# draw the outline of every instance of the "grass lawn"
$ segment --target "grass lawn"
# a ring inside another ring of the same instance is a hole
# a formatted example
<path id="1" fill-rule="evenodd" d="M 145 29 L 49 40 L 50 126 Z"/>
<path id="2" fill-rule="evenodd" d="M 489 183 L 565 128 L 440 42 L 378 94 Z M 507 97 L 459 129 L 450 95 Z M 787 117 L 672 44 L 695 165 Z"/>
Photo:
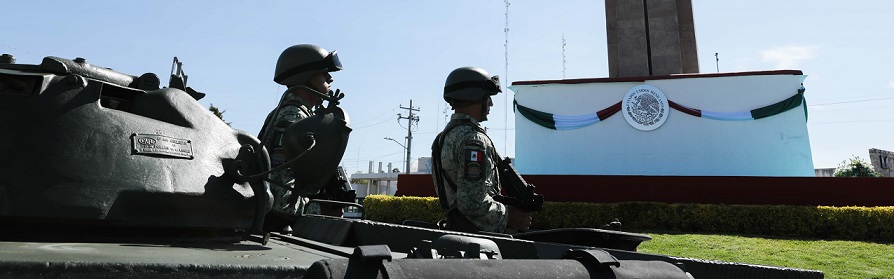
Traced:
<path id="1" fill-rule="evenodd" d="M 842 278 L 875 278 L 894 279 L 894 244 L 885 244 L 851 241 L 801 240 L 767 238 L 744 236 L 690 234 L 660 233 L 644 232 L 654 238 L 650 241 L 644 242 L 637 248 L 640 252 L 709 260 L 714 260 L 824 271 L 825 278 L 837 279 Z"/>

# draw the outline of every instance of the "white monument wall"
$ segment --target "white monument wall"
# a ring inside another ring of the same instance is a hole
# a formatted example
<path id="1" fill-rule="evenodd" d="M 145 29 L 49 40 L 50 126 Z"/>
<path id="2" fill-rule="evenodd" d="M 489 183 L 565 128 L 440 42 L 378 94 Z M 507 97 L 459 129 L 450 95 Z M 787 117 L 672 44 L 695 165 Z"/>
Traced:
<path id="1" fill-rule="evenodd" d="M 727 121 L 696 117 L 671 108 L 664 124 L 653 131 L 641 131 L 628 124 L 621 111 L 596 124 L 573 130 L 552 130 L 532 122 L 516 111 L 516 166 L 522 174 L 608 175 L 748 176 L 815 176 L 803 104 L 799 107 L 770 117 L 755 120 Z M 510 86 L 518 103 L 532 109 L 553 114 L 574 115 L 593 113 L 621 101 L 630 88 L 643 84 L 655 86 L 663 92 L 668 100 L 691 108 L 717 112 L 736 112 L 749 111 L 782 101 L 796 94 L 805 76 L 788 74 L 778 75 L 758 75 L 703 77 L 649 80 L 642 82 L 594 82 L 575 84 L 542 83 Z"/>

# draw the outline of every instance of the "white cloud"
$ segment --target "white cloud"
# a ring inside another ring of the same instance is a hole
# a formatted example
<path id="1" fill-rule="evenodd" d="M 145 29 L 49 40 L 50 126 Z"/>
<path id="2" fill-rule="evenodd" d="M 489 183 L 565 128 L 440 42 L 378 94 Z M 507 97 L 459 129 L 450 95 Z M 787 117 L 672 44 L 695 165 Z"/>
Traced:
<path id="1" fill-rule="evenodd" d="M 887 83 L 888 88 L 893 89 L 894 89 L 894 80 L 889 80 L 888 85 Z"/>
<path id="2" fill-rule="evenodd" d="M 778 47 L 768 50 L 762 51 L 762 58 L 764 62 L 773 63 L 775 64 L 776 69 L 797 69 L 800 62 L 815 58 L 818 48 L 817 46 L 789 46 L 785 47 Z"/>

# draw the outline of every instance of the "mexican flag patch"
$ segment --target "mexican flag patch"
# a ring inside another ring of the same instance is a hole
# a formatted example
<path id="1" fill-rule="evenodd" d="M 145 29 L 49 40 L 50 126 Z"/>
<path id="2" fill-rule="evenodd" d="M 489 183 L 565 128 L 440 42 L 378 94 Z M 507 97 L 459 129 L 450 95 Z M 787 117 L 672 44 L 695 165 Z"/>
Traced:
<path id="1" fill-rule="evenodd" d="M 467 162 L 481 162 L 483 159 L 483 151 L 470 150 L 469 153 Z"/>

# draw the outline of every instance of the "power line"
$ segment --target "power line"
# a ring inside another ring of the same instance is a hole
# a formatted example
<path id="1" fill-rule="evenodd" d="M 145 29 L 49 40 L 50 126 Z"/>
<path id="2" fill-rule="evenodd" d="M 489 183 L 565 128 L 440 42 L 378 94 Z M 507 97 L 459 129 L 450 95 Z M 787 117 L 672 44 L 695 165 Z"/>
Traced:
<path id="1" fill-rule="evenodd" d="M 506 128 L 502 129 L 494 128 L 490 128 L 487 130 L 502 131 L 508 131 L 515 130 L 515 128 Z"/>
<path id="2" fill-rule="evenodd" d="M 342 162 L 360 162 L 365 161 L 382 158 L 395 155 L 403 152 L 404 151 L 399 151 L 393 153 L 382 155 L 367 157 L 362 158 L 362 159 L 358 157 L 358 159 L 354 160 L 344 160 L 343 158 Z"/>
<path id="3" fill-rule="evenodd" d="M 38 56 L 26 50 L 22 49 L 12 46 L 8 45 L 4 43 L 0 42 L 0 46 L 4 47 L 9 48 L 15 51 L 24 53 L 25 54 L 34 58 L 41 59 L 43 58 Z M 16 54 L 9 53 L 15 56 Z"/>
<path id="4" fill-rule="evenodd" d="M 879 110 L 881 109 L 890 110 L 892 106 L 889 104 L 874 105 L 878 103 L 872 103 L 872 105 L 847 106 L 821 106 L 813 108 L 812 113 L 825 113 L 842 112 L 858 110 L 865 112 L 872 110 Z"/>
<path id="5" fill-rule="evenodd" d="M 373 117 L 369 118 L 366 119 L 368 120 L 361 121 L 357 123 L 353 123 L 356 124 L 354 125 L 361 124 L 372 121 L 372 120 L 377 118 L 388 113 L 390 113 L 397 109 L 397 107 L 394 107 L 394 108 L 379 114 Z"/>
<path id="6" fill-rule="evenodd" d="M 833 105 L 851 103 L 863 102 L 870 101 L 886 100 L 890 99 L 894 99 L 894 97 L 887 97 L 883 98 L 865 99 L 858 100 L 848 101 L 835 102 L 827 103 L 812 104 L 808 104 L 808 106 L 816 106 Z"/>
<path id="7" fill-rule="evenodd" d="M 374 126 L 387 122 L 391 121 L 391 119 L 387 119 L 380 122 L 373 124 L 361 127 L 353 127 L 351 128 L 355 130 L 359 129 L 366 128 Z"/>
<path id="8" fill-rule="evenodd" d="M 807 124 L 839 124 L 854 123 L 875 122 L 890 122 L 894 121 L 894 119 L 883 119 L 881 120 L 863 120 L 843 121 L 823 122 L 811 122 Z"/>
<path id="9" fill-rule="evenodd" d="M 415 132 L 418 131 L 418 127 L 419 127 L 418 123 L 412 124 L 408 127 L 402 126 L 404 125 L 400 123 L 400 120 L 402 119 L 398 118 L 397 121 L 398 125 L 403 129 L 411 129 Z"/>
<path id="10" fill-rule="evenodd" d="M 433 134 L 440 133 L 440 131 L 437 131 L 433 132 L 416 132 L 415 134 L 419 135 L 420 134 Z"/>

